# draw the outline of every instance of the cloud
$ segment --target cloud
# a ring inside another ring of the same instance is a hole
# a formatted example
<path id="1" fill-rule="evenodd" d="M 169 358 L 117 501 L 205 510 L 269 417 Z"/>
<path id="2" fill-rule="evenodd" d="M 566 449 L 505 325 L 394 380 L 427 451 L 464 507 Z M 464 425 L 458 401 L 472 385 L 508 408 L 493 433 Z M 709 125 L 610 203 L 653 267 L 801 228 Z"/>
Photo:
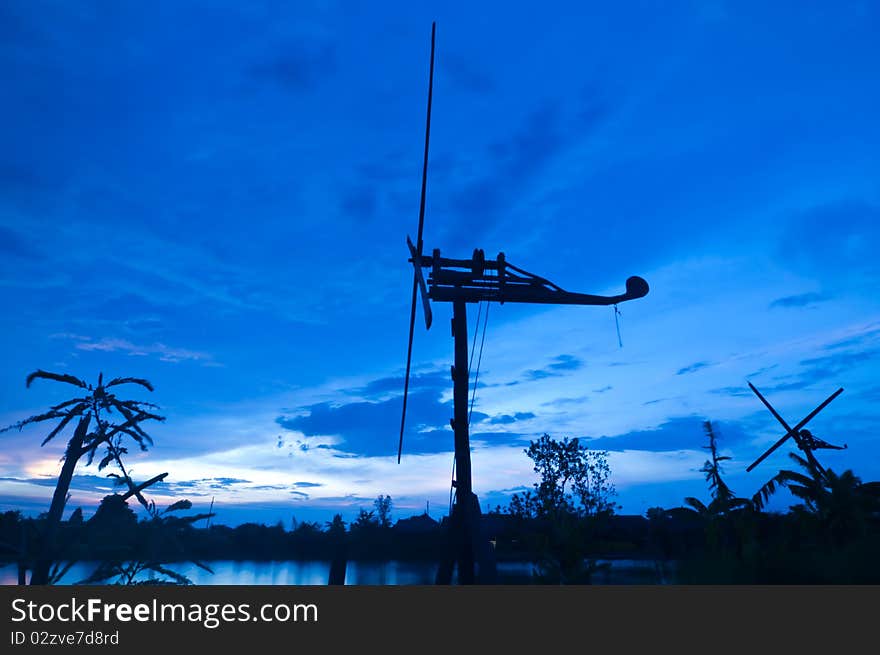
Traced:
<path id="1" fill-rule="evenodd" d="M 801 294 L 782 297 L 771 302 L 769 308 L 777 308 L 804 307 L 828 301 L 830 297 L 824 294 L 815 292 L 811 292 Z"/>
<path id="2" fill-rule="evenodd" d="M 560 376 L 569 371 L 573 371 L 581 369 L 584 365 L 583 361 L 571 355 L 562 354 L 553 358 L 550 364 L 543 368 L 539 369 L 532 369 L 525 372 L 525 379 L 531 381 Z"/>
<path id="3" fill-rule="evenodd" d="M 63 338 L 73 340 L 75 348 L 83 351 L 122 352 L 134 356 L 155 356 L 161 361 L 175 363 L 183 361 L 198 361 L 204 366 L 218 366 L 211 355 L 207 353 L 180 348 L 170 347 L 162 343 L 155 343 L 148 345 L 137 345 L 126 339 L 114 338 L 103 338 L 96 341 L 90 337 L 67 333 L 51 335 L 56 338 Z"/>
<path id="4" fill-rule="evenodd" d="M 377 194 L 372 188 L 366 187 L 356 187 L 348 190 L 342 197 L 340 205 L 341 212 L 355 222 L 359 221 L 370 220 L 375 217 L 378 206 L 378 201 Z"/>
<path id="5" fill-rule="evenodd" d="M 718 388 L 710 389 L 709 392 L 713 394 L 733 396 L 736 397 L 746 397 L 754 395 L 747 386 L 727 386 Z"/>
<path id="6" fill-rule="evenodd" d="M 371 401 L 360 401 L 342 404 L 327 402 L 318 403 L 302 408 L 303 414 L 296 416 L 279 416 L 276 422 L 286 429 L 301 432 L 307 436 L 338 436 L 341 440 L 337 447 L 346 453 L 368 456 L 387 456 L 396 452 L 402 405 L 402 400 L 397 396 L 385 400 Z M 439 391 L 417 390 L 409 393 L 407 410 L 408 430 L 404 442 L 405 451 L 412 453 L 441 452 L 448 449 L 448 443 L 425 438 L 424 430 L 448 424 L 453 414 L 452 402 L 442 402 Z M 480 413 L 476 419 L 486 417 Z"/>
<path id="7" fill-rule="evenodd" d="M 482 95 L 492 92 L 496 87 L 495 81 L 470 58 L 453 53 L 446 53 L 440 62 L 440 66 L 452 82 L 464 91 L 478 95 Z"/>
<path id="8" fill-rule="evenodd" d="M 252 76 L 257 79 L 270 81 L 282 88 L 296 93 L 314 90 L 322 81 L 335 72 L 337 65 L 337 56 L 336 49 L 331 43 L 312 43 L 302 42 L 289 45 L 270 58 L 253 66 L 250 71 Z"/>
<path id="9" fill-rule="evenodd" d="M 856 346 L 864 346 L 880 339 L 880 325 L 873 323 L 862 328 L 855 334 L 851 336 L 833 341 L 825 345 L 824 349 L 829 351 Z"/>
<path id="10" fill-rule="evenodd" d="M 510 228 L 510 208 L 515 207 L 533 180 L 553 162 L 554 158 L 571 144 L 571 134 L 576 134 L 579 139 L 594 132 L 607 118 L 609 111 L 605 105 L 593 103 L 573 118 L 564 114 L 563 103 L 545 101 L 523 117 L 519 125 L 508 131 L 508 136 L 496 139 L 487 145 L 482 162 L 476 166 L 477 172 L 461 177 L 451 197 L 449 209 L 460 223 L 448 226 L 450 234 L 467 234 L 469 243 L 482 238 L 484 232 L 502 212 L 506 213 L 505 224 Z"/>
<path id="11" fill-rule="evenodd" d="M 804 359 L 799 362 L 801 366 L 808 367 L 802 375 L 805 382 L 818 381 L 834 377 L 838 377 L 867 362 L 876 360 L 880 350 L 866 350 L 861 352 L 846 352 L 836 353 L 820 357 Z"/>
<path id="12" fill-rule="evenodd" d="M 713 365 L 711 362 L 703 361 L 699 361 L 680 369 L 676 373 L 676 375 L 683 375 L 695 372 Z"/>
<path id="13" fill-rule="evenodd" d="M 488 419 L 488 423 L 494 425 L 508 425 L 519 421 L 523 421 L 535 418 L 535 414 L 531 412 L 517 412 L 512 415 L 508 414 L 504 414 L 491 417 Z"/>
<path id="14" fill-rule="evenodd" d="M 880 259 L 875 255 L 880 249 L 880 232 L 876 229 L 880 221 L 880 206 L 857 199 L 843 201 L 817 206 L 793 216 L 778 248 L 779 260 L 818 279 L 826 280 L 836 278 L 862 286 L 880 272 Z"/>
<path id="15" fill-rule="evenodd" d="M 704 427 L 704 419 L 697 417 L 678 417 L 669 419 L 654 429 L 633 431 L 615 436 L 604 436 L 597 438 L 587 438 L 586 445 L 592 449 L 620 451 L 627 450 L 637 450 L 657 452 L 687 450 L 700 450 L 707 442 Z M 740 444 L 747 441 L 748 437 L 739 424 L 732 422 L 712 422 L 720 448 L 724 449 L 733 444 Z"/>
<path id="16" fill-rule="evenodd" d="M 117 488 L 113 479 L 105 476 L 100 476 L 88 474 L 75 474 L 71 481 L 71 492 L 104 493 L 111 493 Z M 31 477 L 27 478 L 9 477 L 0 477 L 0 481 L 22 483 L 43 487 L 55 488 L 57 484 L 57 478 L 53 477 Z"/>
<path id="17" fill-rule="evenodd" d="M 386 398 L 389 394 L 401 395 L 404 388 L 404 375 L 379 378 L 371 381 L 365 385 L 344 390 L 344 393 L 361 396 L 370 399 Z M 409 392 L 430 391 L 439 391 L 451 389 L 452 382 L 449 370 L 435 370 L 422 373 L 410 373 Z"/>

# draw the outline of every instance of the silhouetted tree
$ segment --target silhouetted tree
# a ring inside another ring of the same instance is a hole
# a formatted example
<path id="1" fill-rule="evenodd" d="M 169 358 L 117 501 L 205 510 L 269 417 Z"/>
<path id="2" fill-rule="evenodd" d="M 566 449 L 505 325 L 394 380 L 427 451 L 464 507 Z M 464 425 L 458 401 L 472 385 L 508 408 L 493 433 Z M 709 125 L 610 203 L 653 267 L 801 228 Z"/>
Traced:
<path id="1" fill-rule="evenodd" d="M 352 532 L 370 530 L 379 527 L 379 521 L 375 516 L 375 512 L 361 509 L 357 517 L 351 524 L 351 528 Z"/>
<path id="2" fill-rule="evenodd" d="M 331 559 L 328 584 L 333 585 L 344 585 L 348 553 L 348 547 L 345 523 L 340 514 L 336 514 L 331 522 L 327 522 L 328 534 L 331 539 Z"/>
<path id="3" fill-rule="evenodd" d="M 53 557 L 56 553 L 55 537 L 59 527 L 76 465 L 81 458 L 87 457 L 87 465 L 91 463 L 99 446 L 117 443 L 124 435 L 133 439 L 143 451 L 153 442 L 139 425 L 145 420 L 165 420 L 152 411 L 158 407 L 150 403 L 120 399 L 108 390 L 114 386 L 132 383 L 151 391 L 153 387 L 148 381 L 137 378 L 115 378 L 105 384 L 100 373 L 96 387 L 71 375 L 37 370 L 26 377 L 27 387 L 36 379 L 46 379 L 72 385 L 82 390 L 82 395 L 54 405 L 45 413 L 32 416 L 4 429 L 22 428 L 30 424 L 53 420 L 59 421 L 42 442 L 42 447 L 72 423 L 76 426 L 67 446 L 46 521 L 41 552 L 35 562 L 30 584 L 48 584 Z M 117 423 L 106 418 L 113 411 L 119 412 L 123 420 Z"/>
<path id="4" fill-rule="evenodd" d="M 392 497 L 384 495 L 379 495 L 374 502 L 375 510 L 380 527 L 387 528 L 391 526 L 391 519 Z"/>
<path id="5" fill-rule="evenodd" d="M 711 500 L 708 505 L 693 496 L 684 499 L 685 504 L 704 522 L 706 539 L 710 550 L 716 550 L 720 547 L 733 546 L 737 556 L 741 558 L 743 542 L 752 539 L 753 523 L 751 515 L 752 503 L 748 499 L 736 497 L 723 478 L 721 462 L 728 461 L 731 457 L 719 455 L 715 429 L 710 421 L 704 421 L 703 426 L 709 444 L 703 447 L 710 451 L 710 457 L 701 468 L 709 487 Z"/>
<path id="6" fill-rule="evenodd" d="M 545 434 L 523 451 L 533 460 L 534 470 L 541 477 L 532 490 L 512 496 L 508 512 L 522 520 L 522 529 L 529 530 L 529 524 L 533 527 L 529 537 L 538 556 L 536 576 L 542 583 L 588 583 L 598 567 L 594 560 L 586 558 L 588 545 L 597 520 L 613 515 L 616 505 L 611 501 L 616 492 L 610 481 L 610 469 L 605 451 L 591 451 L 576 438 L 558 441 Z"/>
<path id="7" fill-rule="evenodd" d="M 512 496 L 510 505 L 511 513 L 526 517 L 544 518 L 569 513 L 591 516 L 613 513 L 617 505 L 611 500 L 616 492 L 610 480 L 610 468 L 607 462 L 607 451 L 591 451 L 576 438 L 558 441 L 545 434 L 538 441 L 532 441 L 525 452 L 533 462 L 535 472 L 539 474 L 540 482 L 534 484 L 534 492 L 528 491 Z"/>
<path id="8" fill-rule="evenodd" d="M 750 504 L 747 499 L 735 497 L 735 495 L 723 479 L 721 462 L 730 460 L 729 456 L 722 456 L 718 454 L 717 441 L 715 431 L 710 421 L 705 421 L 703 425 L 709 444 L 703 447 L 710 451 L 710 459 L 706 461 L 700 470 L 704 473 L 709 486 L 711 501 L 707 506 L 695 497 L 685 497 L 685 503 L 702 516 L 709 517 L 720 515 L 725 515 L 732 510 Z"/>
<path id="9" fill-rule="evenodd" d="M 69 525 L 74 526 L 81 526 L 84 522 L 82 508 L 78 506 L 71 514 L 68 520 Z"/>

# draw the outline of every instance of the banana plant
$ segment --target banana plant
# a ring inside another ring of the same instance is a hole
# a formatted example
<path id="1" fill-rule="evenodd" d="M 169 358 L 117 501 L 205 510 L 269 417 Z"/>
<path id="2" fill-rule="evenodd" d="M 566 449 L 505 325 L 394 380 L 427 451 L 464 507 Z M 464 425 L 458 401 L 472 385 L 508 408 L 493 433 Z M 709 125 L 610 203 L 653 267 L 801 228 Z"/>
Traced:
<path id="1" fill-rule="evenodd" d="M 134 384 L 152 392 L 154 387 L 145 379 L 130 377 L 118 377 L 104 383 L 103 373 L 99 374 L 97 384 L 93 385 L 72 375 L 38 370 L 26 376 L 26 385 L 28 389 L 34 380 L 43 379 L 71 385 L 79 390 L 77 396 L 52 406 L 47 412 L 29 417 L 0 430 L 2 432 L 14 429 L 21 430 L 28 425 L 50 421 L 58 421 L 41 443 L 43 447 L 70 425 L 75 426 L 67 444 L 47 518 L 42 548 L 36 559 L 30 584 L 43 585 L 52 582 L 52 559 L 55 553 L 55 541 L 77 463 L 85 457 L 87 465 L 91 464 L 99 448 L 106 445 L 112 448 L 116 443 L 116 456 L 111 459 L 118 459 L 121 438 L 131 438 L 143 452 L 154 442 L 140 425 L 145 420 L 163 421 L 164 417 L 155 413 L 159 406 L 146 402 L 119 398 L 111 389 L 121 385 Z M 113 417 L 118 412 L 119 418 Z"/>

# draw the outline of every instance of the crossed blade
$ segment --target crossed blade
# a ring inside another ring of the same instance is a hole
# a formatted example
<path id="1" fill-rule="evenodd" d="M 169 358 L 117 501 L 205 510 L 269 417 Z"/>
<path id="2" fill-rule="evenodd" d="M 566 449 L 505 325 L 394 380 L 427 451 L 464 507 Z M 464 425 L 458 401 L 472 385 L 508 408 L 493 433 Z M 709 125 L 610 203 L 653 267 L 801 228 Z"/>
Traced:
<path id="1" fill-rule="evenodd" d="M 800 447 L 799 433 L 800 429 L 805 425 L 836 397 L 843 392 L 843 388 L 840 388 L 825 400 L 793 428 L 789 426 L 751 382 L 748 382 L 749 386 L 767 408 L 786 430 L 786 434 L 775 443 L 746 469 L 748 473 L 778 448 L 790 437 L 794 437 Z"/>

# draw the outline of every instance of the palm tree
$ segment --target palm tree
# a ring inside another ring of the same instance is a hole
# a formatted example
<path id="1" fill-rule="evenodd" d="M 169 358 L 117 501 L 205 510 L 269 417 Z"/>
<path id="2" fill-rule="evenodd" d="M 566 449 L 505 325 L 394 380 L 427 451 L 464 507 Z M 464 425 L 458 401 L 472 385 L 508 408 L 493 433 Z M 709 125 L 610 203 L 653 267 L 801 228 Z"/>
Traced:
<path id="1" fill-rule="evenodd" d="M 818 529 L 837 543 L 863 534 L 870 520 L 880 514 L 880 482 L 863 483 L 850 469 L 838 475 L 830 469 L 822 469 L 815 465 L 813 460 L 802 457 L 795 453 L 790 453 L 789 457 L 804 469 L 805 473 L 789 470 L 781 470 L 758 490 L 752 501 L 758 509 L 762 508 L 779 487 L 785 487 L 802 503 L 791 508 L 816 521 Z"/>
<path id="2" fill-rule="evenodd" d="M 707 518 L 726 514 L 735 509 L 746 507 L 750 502 L 746 499 L 736 497 L 722 477 L 723 470 L 720 463 L 731 459 L 727 456 L 720 456 L 718 452 L 715 431 L 710 421 L 704 421 L 704 429 L 709 440 L 709 445 L 703 447 L 710 451 L 711 459 L 706 461 L 700 470 L 705 473 L 712 499 L 708 505 L 693 497 L 686 497 L 684 502 L 699 515 Z"/>
<path id="3" fill-rule="evenodd" d="M 706 461 L 701 469 L 709 485 L 711 500 L 707 505 L 695 497 L 685 497 L 684 502 L 688 507 L 683 510 L 697 516 L 704 523 L 707 544 L 712 551 L 733 544 L 737 557 L 742 559 L 744 543 L 751 539 L 752 525 L 752 503 L 748 499 L 737 497 L 724 480 L 721 462 L 730 460 L 730 457 L 718 455 L 717 438 L 711 421 L 705 421 L 703 425 L 709 444 L 703 447 L 710 451 L 710 459 Z"/>
<path id="4" fill-rule="evenodd" d="M 90 465 L 99 447 L 107 445 L 108 453 L 100 463 L 99 469 L 114 461 L 121 466 L 120 455 L 127 452 L 120 442 L 124 435 L 132 438 L 144 452 L 153 441 L 138 424 L 149 419 L 164 421 L 162 417 L 153 412 L 158 406 L 145 402 L 119 399 L 107 389 L 124 384 L 136 384 L 153 392 L 153 387 L 147 380 L 129 377 L 115 378 L 104 384 L 103 374 L 99 374 L 97 385 L 93 386 L 74 376 L 37 370 L 26 377 L 27 388 L 35 379 L 45 379 L 72 385 L 82 390 L 78 396 L 52 406 L 47 412 L 30 417 L 5 428 L 0 432 L 16 428 L 20 430 L 26 425 L 59 419 L 58 423 L 43 440 L 41 446 L 45 445 L 74 421 L 76 426 L 66 448 L 61 471 L 58 478 L 47 518 L 42 553 L 37 557 L 30 584 L 48 584 L 55 538 L 69 493 L 69 489 L 77 463 L 85 456 Z M 141 503 L 145 502 L 138 491 L 133 491 L 131 481 L 123 466 L 123 481 L 128 484 L 131 495 L 137 495 Z M 106 417 L 115 411 L 122 415 L 122 422 L 113 422 Z"/>

